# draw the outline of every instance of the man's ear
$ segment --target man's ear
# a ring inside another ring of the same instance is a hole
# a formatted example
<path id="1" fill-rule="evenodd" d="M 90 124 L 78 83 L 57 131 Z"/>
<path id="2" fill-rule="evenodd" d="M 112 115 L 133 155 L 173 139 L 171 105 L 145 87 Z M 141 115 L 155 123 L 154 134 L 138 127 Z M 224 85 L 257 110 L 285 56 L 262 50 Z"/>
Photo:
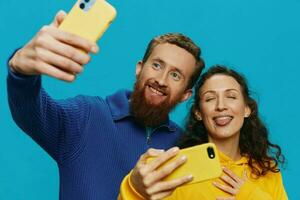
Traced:
<path id="1" fill-rule="evenodd" d="M 142 70 L 143 64 L 142 60 L 141 62 L 140 60 L 136 65 L 136 76 L 137 78 L 140 74 Z"/>
<path id="2" fill-rule="evenodd" d="M 180 102 L 184 102 L 185 101 L 191 97 L 193 92 L 192 93 L 192 89 L 187 89 L 189 90 L 186 90 L 184 94 L 182 96 L 180 100 Z"/>
<path id="3" fill-rule="evenodd" d="M 202 117 L 200 111 L 197 109 L 196 109 L 192 112 L 194 112 L 194 115 L 197 120 L 200 121 L 202 120 Z"/>
<path id="4" fill-rule="evenodd" d="M 245 109 L 245 113 L 244 117 L 246 118 L 250 116 L 251 112 L 252 112 L 249 106 L 246 106 Z"/>

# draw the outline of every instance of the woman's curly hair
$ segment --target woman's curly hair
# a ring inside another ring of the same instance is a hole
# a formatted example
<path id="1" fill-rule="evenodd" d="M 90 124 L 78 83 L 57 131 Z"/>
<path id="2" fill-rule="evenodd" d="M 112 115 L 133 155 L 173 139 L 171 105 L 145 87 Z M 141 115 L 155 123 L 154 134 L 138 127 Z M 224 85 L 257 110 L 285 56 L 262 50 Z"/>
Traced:
<path id="1" fill-rule="evenodd" d="M 205 73 L 201 76 L 195 87 L 194 99 L 191 110 L 188 117 L 188 120 L 185 127 L 185 132 L 178 143 L 178 147 L 184 148 L 208 142 L 208 133 L 202 121 L 198 121 L 194 113 L 195 110 L 200 110 L 199 105 L 200 100 L 199 91 L 207 79 L 217 74 L 220 74 L 232 77 L 238 82 L 241 88 L 244 99 L 246 103 L 250 108 L 251 112 L 250 116 L 246 118 L 240 132 L 239 147 L 241 155 L 248 157 L 248 164 L 251 169 L 251 174 L 258 178 L 258 177 L 266 175 L 268 171 L 275 172 L 279 172 L 278 165 L 279 163 L 283 164 L 285 159 L 281 152 L 281 148 L 277 145 L 270 142 L 268 136 L 268 131 L 267 129 L 259 117 L 258 112 L 258 107 L 256 101 L 250 97 L 246 79 L 241 75 L 235 71 L 224 66 L 218 65 L 212 67 Z"/>

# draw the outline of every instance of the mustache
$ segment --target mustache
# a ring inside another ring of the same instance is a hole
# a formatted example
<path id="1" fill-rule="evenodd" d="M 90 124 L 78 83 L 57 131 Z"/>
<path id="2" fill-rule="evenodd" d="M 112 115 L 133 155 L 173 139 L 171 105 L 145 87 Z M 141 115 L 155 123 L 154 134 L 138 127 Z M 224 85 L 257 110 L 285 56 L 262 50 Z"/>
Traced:
<path id="1" fill-rule="evenodd" d="M 165 95 L 168 95 L 169 93 L 169 88 L 167 86 L 163 86 L 161 85 L 156 81 L 149 80 L 146 82 L 146 86 L 149 86 L 155 89 L 156 90 L 157 90 Z"/>
<path id="2" fill-rule="evenodd" d="M 150 87 L 163 93 L 164 94 L 170 94 L 170 89 L 166 86 L 161 85 L 153 79 L 146 80 L 144 84 L 139 78 L 134 85 L 134 89 L 132 95 L 131 93 L 130 109 L 132 113 L 135 118 L 136 122 L 144 126 L 155 127 L 163 123 L 168 119 L 168 115 L 172 109 L 180 102 L 177 100 L 170 101 L 170 95 L 166 95 L 166 99 L 160 103 L 162 104 L 156 105 L 152 105 L 147 102 L 145 95 L 145 91 L 146 87 Z"/>

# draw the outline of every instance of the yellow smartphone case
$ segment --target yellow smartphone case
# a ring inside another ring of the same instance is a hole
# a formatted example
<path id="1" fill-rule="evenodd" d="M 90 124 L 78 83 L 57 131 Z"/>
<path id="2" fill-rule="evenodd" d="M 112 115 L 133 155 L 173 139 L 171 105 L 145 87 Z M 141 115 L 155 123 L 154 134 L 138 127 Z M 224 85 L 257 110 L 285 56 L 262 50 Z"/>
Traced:
<path id="1" fill-rule="evenodd" d="M 96 42 L 103 34 L 110 24 L 114 19 L 116 15 L 116 9 L 104 0 L 78 0 L 66 17 L 62 23 L 59 27 L 59 29 L 78 35 L 91 41 Z"/>
<path id="2" fill-rule="evenodd" d="M 220 165 L 219 156 L 216 147 L 213 143 L 204 143 L 206 144 L 199 145 L 184 149 L 180 150 L 177 156 L 166 162 L 162 167 L 184 155 L 187 156 L 187 161 L 183 165 L 178 168 L 171 174 L 164 179 L 169 180 L 179 178 L 191 174 L 193 175 L 193 180 L 187 184 L 190 184 L 207 180 L 219 177 L 222 173 L 221 163 Z"/>

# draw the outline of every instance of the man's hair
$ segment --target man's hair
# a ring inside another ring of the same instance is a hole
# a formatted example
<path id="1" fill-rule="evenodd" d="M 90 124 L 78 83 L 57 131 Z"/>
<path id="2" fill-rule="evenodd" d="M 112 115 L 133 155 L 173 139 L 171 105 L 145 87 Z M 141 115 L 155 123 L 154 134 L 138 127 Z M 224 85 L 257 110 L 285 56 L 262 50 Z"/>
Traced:
<path id="1" fill-rule="evenodd" d="M 196 61 L 196 64 L 195 69 L 188 83 L 187 89 L 188 88 L 189 89 L 193 87 L 200 75 L 205 66 L 204 60 L 201 57 L 201 49 L 188 37 L 182 34 L 178 33 L 168 33 L 166 34 L 157 36 L 150 41 L 148 45 L 142 61 L 145 63 L 151 54 L 153 50 L 157 45 L 167 43 L 172 44 L 184 49 L 193 55 Z"/>

